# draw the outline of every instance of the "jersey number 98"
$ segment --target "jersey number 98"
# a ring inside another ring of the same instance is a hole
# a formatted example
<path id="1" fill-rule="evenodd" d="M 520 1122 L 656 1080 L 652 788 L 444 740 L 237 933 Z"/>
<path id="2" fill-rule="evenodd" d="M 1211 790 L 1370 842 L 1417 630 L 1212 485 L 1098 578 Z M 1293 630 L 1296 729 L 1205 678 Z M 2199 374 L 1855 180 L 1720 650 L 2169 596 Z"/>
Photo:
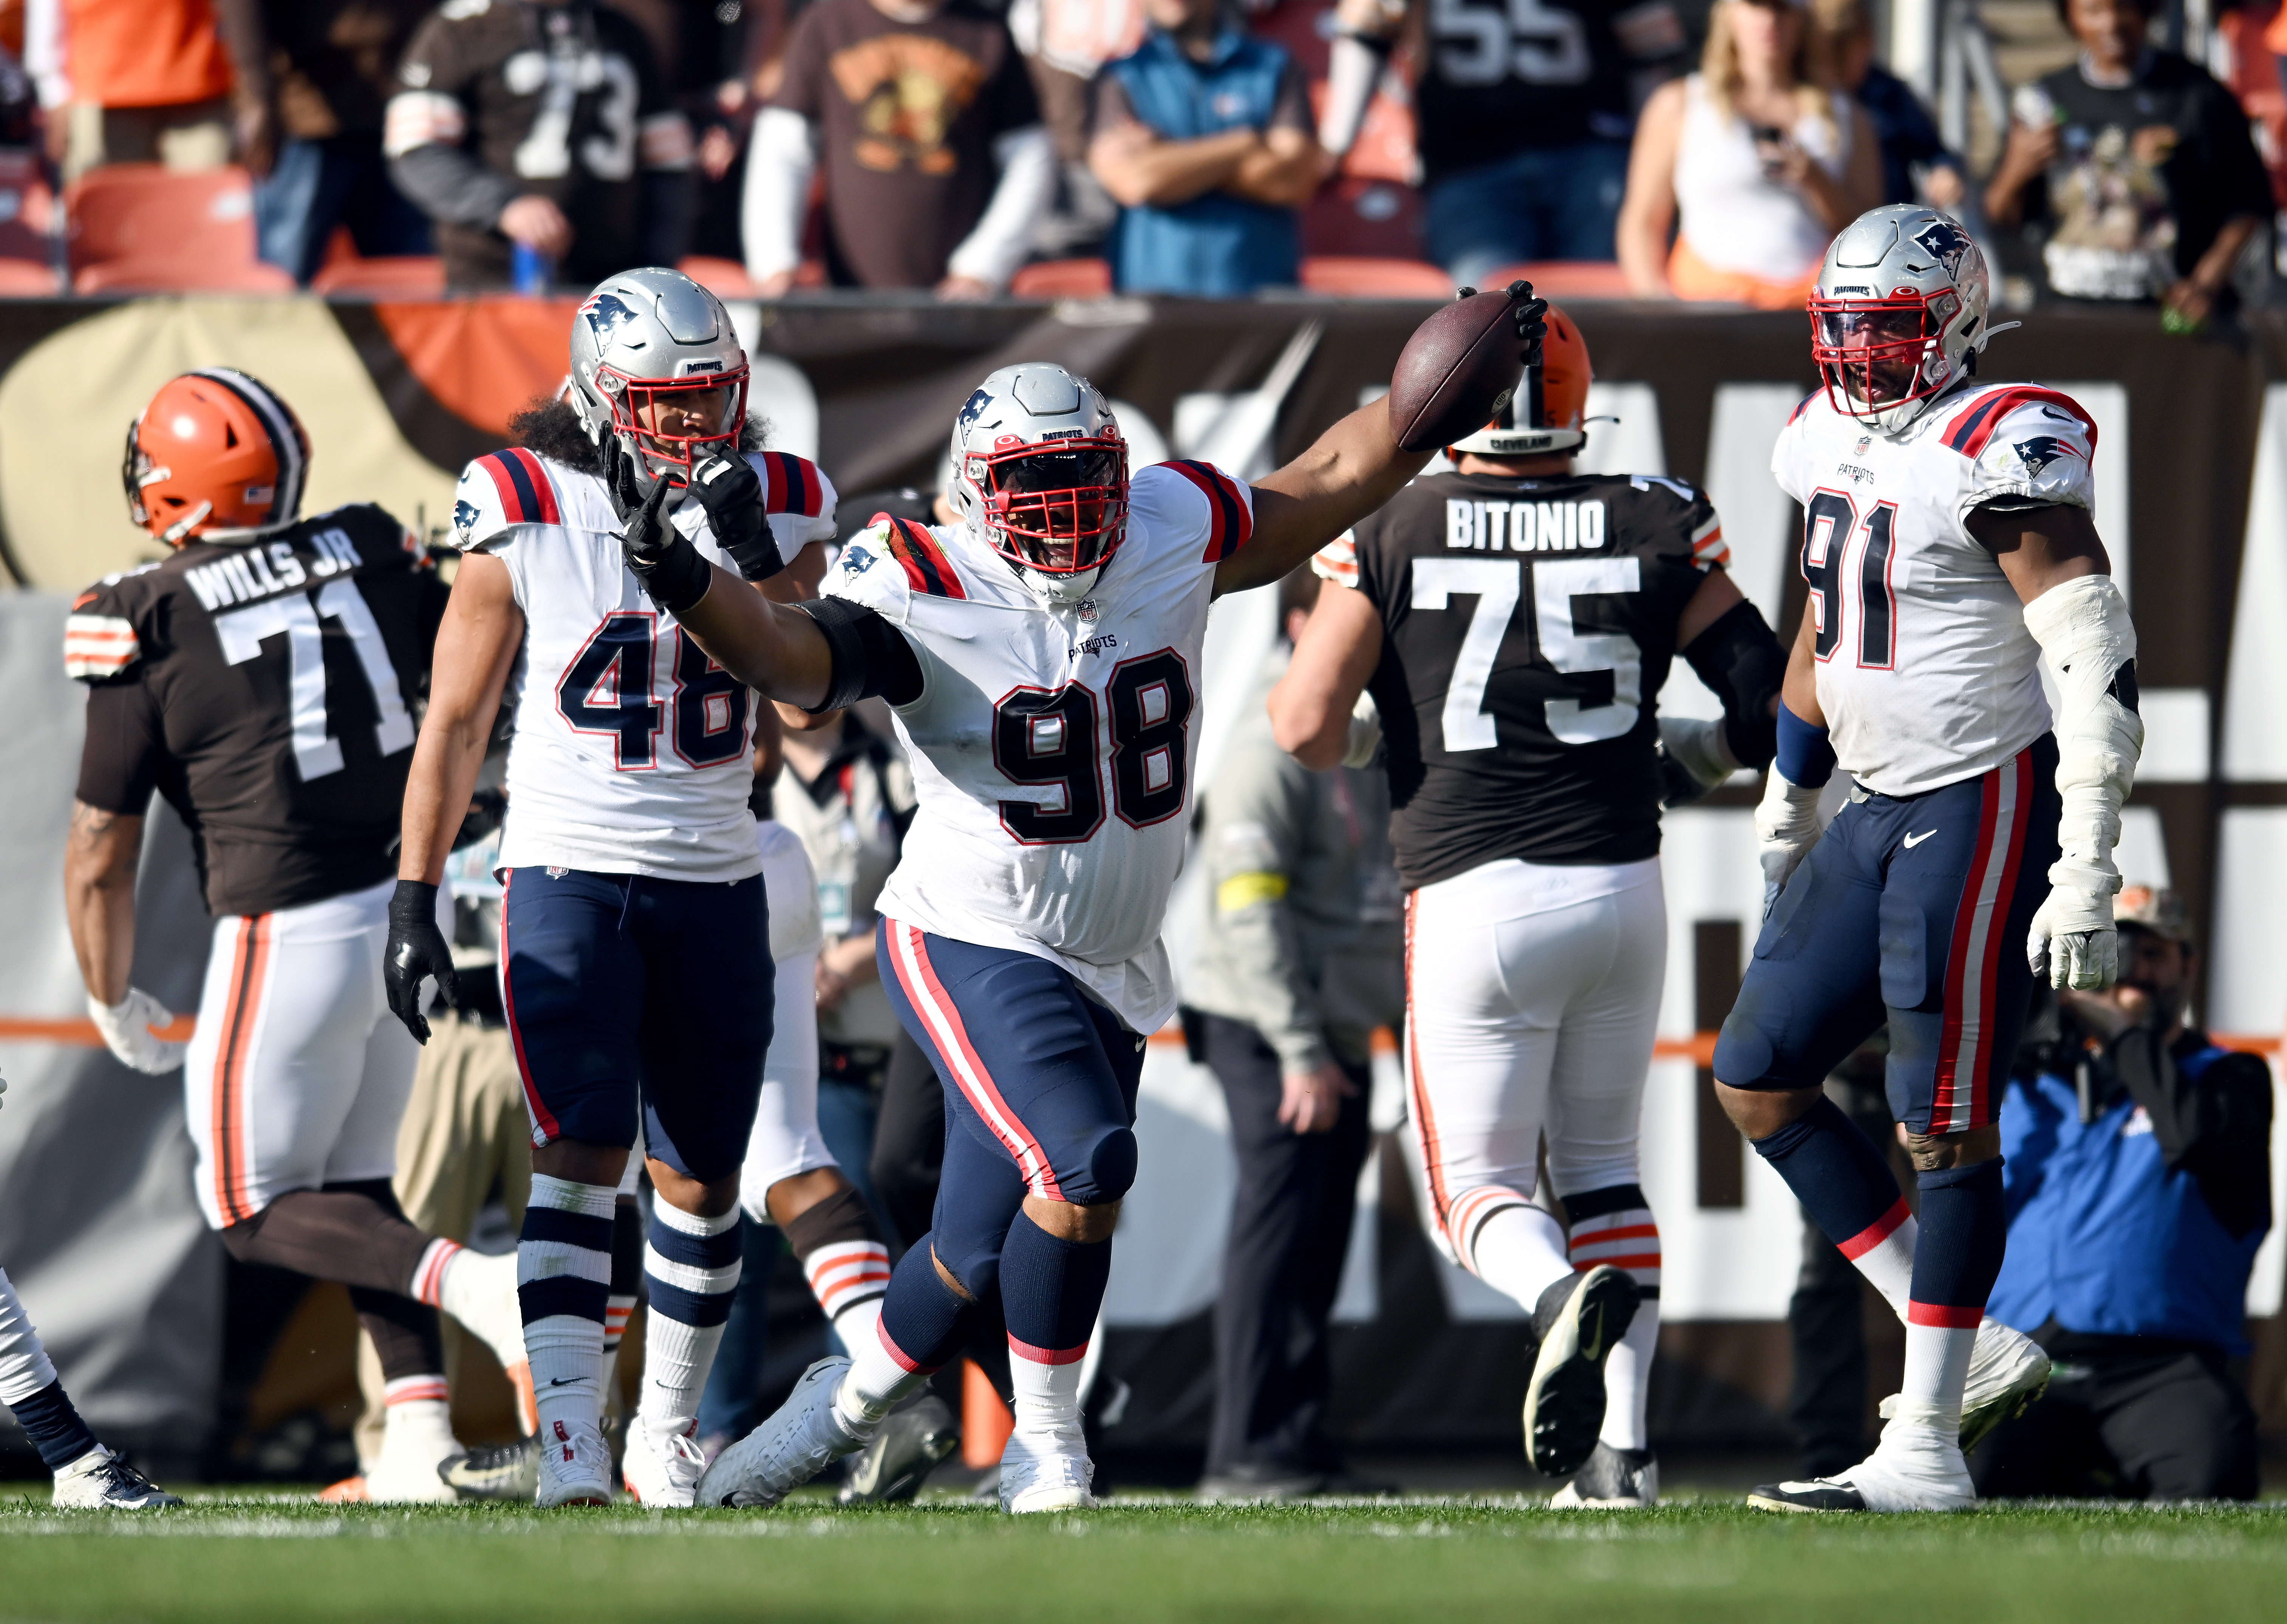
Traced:
<path id="1" fill-rule="evenodd" d="M 1003 825 L 1023 844 L 1085 842 L 1101 826 L 1104 815 L 1097 698 L 1085 684 L 1074 682 L 1052 690 L 1020 687 L 1004 697 L 993 709 L 994 765 L 1012 784 L 1056 787 L 1062 794 L 1051 802 L 1001 800 L 998 808 Z M 1180 813 L 1187 799 L 1188 726 L 1196 704 L 1188 668 L 1174 650 L 1165 650 L 1117 666 L 1104 690 L 1111 724 L 1112 803 L 1124 822 L 1140 829 Z"/>

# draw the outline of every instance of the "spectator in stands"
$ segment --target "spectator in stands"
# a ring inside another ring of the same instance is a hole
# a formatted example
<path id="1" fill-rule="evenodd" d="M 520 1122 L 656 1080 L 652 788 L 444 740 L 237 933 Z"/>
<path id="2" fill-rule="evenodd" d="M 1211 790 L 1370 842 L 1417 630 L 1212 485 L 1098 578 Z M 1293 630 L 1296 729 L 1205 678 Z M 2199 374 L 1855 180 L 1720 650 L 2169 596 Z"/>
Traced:
<path id="1" fill-rule="evenodd" d="M 1417 141 L 1425 176 L 1426 229 L 1429 256 L 1461 285 L 1483 284 L 1502 267 L 1533 260 L 1610 261 L 1637 104 L 1682 62 L 1684 28 L 1671 0 L 1555 0 L 1505 11 L 1492 5 L 1430 6 L 1430 48 L 1423 54 L 1414 104 Z M 1333 153 L 1348 151 L 1389 52 L 1406 24 L 1407 0 L 1340 0 L 1330 59 L 1329 95 L 1320 122 L 1321 139 Z"/>
<path id="2" fill-rule="evenodd" d="M 2226 299 L 2240 255 L 2272 211 L 2272 192 L 2250 135 L 2247 116 L 2230 92 L 2196 63 L 2147 43 L 2153 0 L 2058 0 L 2059 12 L 2083 48 L 2079 61 L 2019 90 L 2002 161 L 1985 190 L 1985 210 L 1997 228 L 2024 226 L 2046 239 L 2041 253 L 2052 292 L 2068 298 L 2160 303 L 2171 330 L 2195 330 Z"/>
<path id="3" fill-rule="evenodd" d="M 266 121 L 271 90 L 257 0 L 32 0 L 27 8 L 27 63 L 61 140 L 50 143 L 68 182 L 107 162 L 158 162 L 180 172 L 222 167 L 236 154 L 257 176 L 268 169 L 274 135 Z"/>
<path id="4" fill-rule="evenodd" d="M 2253 1258 L 2270 1225 L 2271 1072 L 2259 1057 L 2222 1049 L 2186 1019 L 2198 960 L 2181 903 L 2173 893 L 2132 884 L 2115 898 L 2122 980 L 2107 994 L 2061 994 L 2064 1031 L 2054 1049 L 2020 1060 L 2000 1110 L 2008 1250 L 1988 1313 L 2038 1340 L 2056 1361 L 2046 1399 L 1998 1431 L 1972 1463 L 1980 1496 L 2097 1495 L 2172 1500 L 2253 1499 L 2259 1487 L 2255 1415 L 2226 1361 L 2246 1356 L 2245 1300 Z"/>
<path id="5" fill-rule="evenodd" d="M 975 0 L 815 0 L 793 24 L 779 86 L 756 120 L 749 155 L 743 211 L 748 271 L 765 296 L 777 297 L 791 288 L 799 262 L 812 176 L 823 160 L 825 177 L 825 271 L 832 284 L 876 288 L 933 288 L 942 299 L 978 299 L 997 294 L 1030 252 L 1033 229 L 1055 190 L 1055 157 L 1026 69 L 1002 21 Z"/>
<path id="6" fill-rule="evenodd" d="M 1399 885 L 1389 852 L 1388 778 L 1379 765 L 1311 772 L 1278 746 L 1262 699 L 1285 668 L 1274 659 L 1226 747 L 1204 800 L 1201 842 L 1213 902 L 1203 946 L 1188 983 L 1186 1026 L 1224 1092 L 1239 1172 L 1215 1317 L 1216 1400 L 1201 1497 L 1212 1501 L 1288 1500 L 1343 1488 L 1340 1459 L 1322 1429 L 1331 1387 L 1327 1329 L 1351 1231 L 1358 1174 L 1370 1144 L 1370 1033 L 1404 1017 Z M 1280 584 L 1279 603 L 1288 646 L 1298 639 L 1322 582 L 1305 567 Z"/>
<path id="7" fill-rule="evenodd" d="M 1637 297 L 1729 301 L 1767 309 L 1800 309 L 1832 234 L 1881 197 L 1881 150 L 1871 119 L 1846 94 L 1831 87 L 1803 12 L 1792 0 L 1720 0 L 1712 13 L 1700 71 L 1655 91 L 1639 121 L 1618 229 L 1619 258 Z M 1670 226 L 1679 226 L 1671 253 Z"/>
<path id="8" fill-rule="evenodd" d="M 259 15 L 268 52 L 270 103 L 258 110 L 259 123 L 276 133 L 275 159 L 254 191 L 255 215 L 259 256 L 305 284 L 320 266 L 336 226 L 347 226 L 360 253 L 368 256 L 423 255 L 431 250 L 429 220 L 391 183 L 382 149 L 384 108 L 396 87 L 398 64 L 415 26 L 431 7 L 428 0 L 265 0 Z"/>
<path id="9" fill-rule="evenodd" d="M 632 265 L 677 263 L 687 239 L 692 140 L 685 116 L 672 105 L 643 31 L 623 15 L 587 0 L 496 0 L 478 7 L 456 2 L 439 7 L 419 27 L 399 69 L 399 90 L 387 106 L 384 146 L 392 181 L 432 219 L 448 288 L 462 290 L 512 286 L 517 248 L 538 264 L 538 280 L 584 286 Z"/>
<path id="10" fill-rule="evenodd" d="M 1111 242 L 1114 284 L 1123 289 L 1231 297 L 1298 280 L 1301 253 L 1300 211 L 1332 168 L 1315 136 L 1307 91 L 1297 66 L 1283 47 L 1246 35 L 1226 0 L 1144 0 L 1148 30 L 1136 52 L 1107 66 L 1096 82 L 1089 167 L 1122 209 Z"/>
<path id="11" fill-rule="evenodd" d="M 1871 119 L 1880 146 L 1883 183 L 1880 202 L 1925 204 L 1959 216 L 1967 194 L 1966 163 L 1944 146 L 1929 111 L 1910 85 L 1877 62 L 1873 16 L 1865 0 L 1811 0 L 1812 27 L 1822 36 L 1820 53 L 1827 62 L 1836 84 L 1851 94 Z"/>

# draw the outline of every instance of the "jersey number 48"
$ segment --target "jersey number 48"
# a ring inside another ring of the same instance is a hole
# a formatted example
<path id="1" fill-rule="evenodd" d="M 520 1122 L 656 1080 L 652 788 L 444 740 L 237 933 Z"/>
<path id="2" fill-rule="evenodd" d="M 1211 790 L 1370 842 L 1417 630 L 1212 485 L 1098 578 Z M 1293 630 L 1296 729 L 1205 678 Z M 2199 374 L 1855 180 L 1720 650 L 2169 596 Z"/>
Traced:
<path id="1" fill-rule="evenodd" d="M 744 757 L 748 749 L 748 689 L 712 660 L 680 626 L 675 628 L 674 692 L 665 706 L 653 694 L 654 617 L 646 611 L 621 611 L 607 615 L 566 668 L 555 695 L 558 711 L 575 732 L 613 735 L 617 771 L 653 770 L 657 765 L 657 737 L 669 711 L 672 713 L 674 750 L 680 759 L 693 768 L 708 768 Z"/>

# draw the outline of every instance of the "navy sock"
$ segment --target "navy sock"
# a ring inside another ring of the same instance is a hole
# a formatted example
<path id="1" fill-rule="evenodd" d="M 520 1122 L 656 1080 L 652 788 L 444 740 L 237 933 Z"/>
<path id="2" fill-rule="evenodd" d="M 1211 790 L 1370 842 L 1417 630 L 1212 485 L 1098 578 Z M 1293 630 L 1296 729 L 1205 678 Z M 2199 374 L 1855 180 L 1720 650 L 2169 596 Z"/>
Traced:
<path id="1" fill-rule="evenodd" d="M 1063 1363 L 1080 1359 L 1091 1336 L 1107 1284 L 1112 1250 L 1110 1240 L 1088 1244 L 1056 1239 L 1020 1211 L 1011 1226 L 1001 1253 L 1000 1281 L 1003 1311 L 1014 1350 L 1044 1363 Z"/>
<path id="2" fill-rule="evenodd" d="M 975 1305 L 954 1292 L 938 1274 L 928 1235 L 922 1236 L 898 1263 L 883 1301 L 879 1330 L 906 1368 L 924 1372 L 934 1371 L 960 1352 Z"/>
<path id="3" fill-rule="evenodd" d="M 1809 1111 L 1771 1135 L 1751 1142 L 1753 1148 L 1777 1170 L 1824 1234 L 1854 1259 L 1893 1233 L 1909 1214 L 1893 1173 L 1879 1149 L 1831 1100 L 1823 1096 Z"/>
<path id="4" fill-rule="evenodd" d="M 1997 1158 L 1970 1166 L 1919 1173 L 1919 1226 L 1913 1263 L 1911 1317 L 1916 1322 L 1974 1327 L 1979 1322 L 2004 1259 L 2006 1225 L 2001 1160 Z"/>
<path id="5" fill-rule="evenodd" d="M 8 1407 L 51 1471 L 60 1471 L 98 1447 L 98 1441 L 75 1409 L 59 1379 L 28 1397 L 13 1401 Z"/>

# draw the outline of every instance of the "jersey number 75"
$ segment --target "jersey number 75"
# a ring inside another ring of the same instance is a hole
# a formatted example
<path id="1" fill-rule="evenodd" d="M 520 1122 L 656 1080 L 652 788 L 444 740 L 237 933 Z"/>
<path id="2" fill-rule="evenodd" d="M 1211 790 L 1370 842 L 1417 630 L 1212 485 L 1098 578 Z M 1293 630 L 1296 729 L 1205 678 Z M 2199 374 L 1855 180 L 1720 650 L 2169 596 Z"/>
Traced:
<path id="1" fill-rule="evenodd" d="M 1587 706 L 1576 699 L 1548 699 L 1544 706 L 1547 732 L 1563 744 L 1587 744 L 1621 737 L 1637 725 L 1642 704 L 1642 650 L 1625 633 L 1582 633 L 1575 625 L 1571 603 L 1575 596 L 1633 593 L 1642 590 L 1639 560 L 1630 557 L 1537 561 L 1533 564 L 1534 640 L 1541 658 L 1558 673 L 1575 675 L 1610 671 L 1613 699 Z M 1495 748 L 1499 744 L 1495 717 L 1484 709 L 1484 695 L 1523 587 L 1523 561 L 1428 557 L 1413 561 L 1411 606 L 1413 610 L 1445 611 L 1451 596 L 1475 595 L 1478 600 L 1457 654 L 1442 712 L 1443 743 L 1448 753 Z"/>

